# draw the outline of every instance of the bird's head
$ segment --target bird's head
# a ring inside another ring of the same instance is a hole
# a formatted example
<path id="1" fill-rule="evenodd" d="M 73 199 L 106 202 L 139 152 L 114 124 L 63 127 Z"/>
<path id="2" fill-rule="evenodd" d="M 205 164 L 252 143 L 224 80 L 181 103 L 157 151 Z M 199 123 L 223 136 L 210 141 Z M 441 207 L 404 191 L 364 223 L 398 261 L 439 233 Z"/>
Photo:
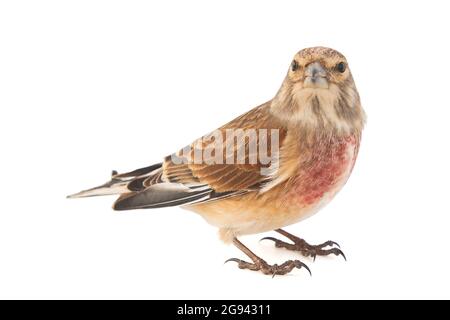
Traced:
<path id="1" fill-rule="evenodd" d="M 322 47 L 314 47 L 301 50 L 294 57 L 290 65 L 288 73 L 279 91 L 272 102 L 272 111 L 281 118 L 286 120 L 295 125 L 318 126 L 346 133 L 354 128 L 361 130 L 365 120 L 365 116 L 360 104 L 360 99 L 347 61 L 344 55 L 333 49 Z"/>
<path id="2" fill-rule="evenodd" d="M 340 53 L 332 49 L 320 47 L 315 47 L 302 50 L 296 54 L 290 66 L 287 78 L 287 81 L 291 82 L 295 87 L 296 90 L 307 89 L 328 89 L 334 85 L 339 86 L 344 85 L 346 81 L 352 81 L 350 71 L 345 57 Z"/>

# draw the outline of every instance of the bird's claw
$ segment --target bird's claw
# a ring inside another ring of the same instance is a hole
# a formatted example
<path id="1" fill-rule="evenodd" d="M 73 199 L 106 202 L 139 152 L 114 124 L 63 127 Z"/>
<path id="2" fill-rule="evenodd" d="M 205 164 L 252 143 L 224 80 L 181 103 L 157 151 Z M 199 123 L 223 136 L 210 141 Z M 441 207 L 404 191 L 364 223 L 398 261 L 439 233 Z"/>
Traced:
<path id="1" fill-rule="evenodd" d="M 317 256 L 326 256 L 331 254 L 335 254 L 337 256 L 341 255 L 347 262 L 346 256 L 340 248 L 339 244 L 333 241 L 327 241 L 319 245 L 312 245 L 308 244 L 305 240 L 295 237 L 295 239 L 290 239 L 294 242 L 293 244 L 285 242 L 273 237 L 263 237 L 260 241 L 266 240 L 270 240 L 275 243 L 275 247 L 280 248 L 285 248 L 289 250 L 295 251 L 299 251 L 303 256 L 308 257 L 312 257 L 314 262 Z M 333 247 L 329 249 L 323 249 L 327 247 Z"/>
<path id="2" fill-rule="evenodd" d="M 312 275 L 311 271 L 307 265 L 302 262 L 298 260 L 289 260 L 280 265 L 275 264 L 270 266 L 265 260 L 260 259 L 253 263 L 247 262 L 243 260 L 235 258 L 231 258 L 227 260 L 226 259 L 225 263 L 232 261 L 237 262 L 240 269 L 248 269 L 254 271 L 260 271 L 264 274 L 272 276 L 272 279 L 276 275 L 284 275 L 291 272 L 295 268 L 299 269 L 304 268 L 308 271 L 310 275 Z"/>
<path id="3" fill-rule="evenodd" d="M 339 248 L 340 248 L 340 246 L 337 242 L 329 240 L 330 241 L 327 241 L 323 243 L 320 245 L 318 245 L 322 248 L 329 246 L 331 247 L 335 246 Z"/>
<path id="4" fill-rule="evenodd" d="M 264 240 L 271 240 L 275 242 L 275 244 L 278 240 L 279 242 L 279 240 L 273 237 L 266 237 L 262 238 L 258 241 L 260 242 Z"/>

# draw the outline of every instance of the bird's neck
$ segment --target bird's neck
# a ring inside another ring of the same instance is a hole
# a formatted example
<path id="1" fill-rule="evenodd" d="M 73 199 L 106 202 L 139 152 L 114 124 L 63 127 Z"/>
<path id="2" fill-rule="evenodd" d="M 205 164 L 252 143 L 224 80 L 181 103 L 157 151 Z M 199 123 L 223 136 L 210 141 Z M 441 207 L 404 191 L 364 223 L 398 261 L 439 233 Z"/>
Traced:
<path id="1" fill-rule="evenodd" d="M 330 85 L 329 89 L 316 89 L 306 88 L 298 90 L 294 87 L 284 84 L 275 97 L 271 102 L 270 111 L 291 129 L 305 131 L 314 134 L 318 132 L 323 133 L 328 133 L 337 136 L 359 135 L 363 128 L 365 121 L 365 114 L 360 104 L 359 96 L 355 88 L 341 88 L 335 85 Z"/>

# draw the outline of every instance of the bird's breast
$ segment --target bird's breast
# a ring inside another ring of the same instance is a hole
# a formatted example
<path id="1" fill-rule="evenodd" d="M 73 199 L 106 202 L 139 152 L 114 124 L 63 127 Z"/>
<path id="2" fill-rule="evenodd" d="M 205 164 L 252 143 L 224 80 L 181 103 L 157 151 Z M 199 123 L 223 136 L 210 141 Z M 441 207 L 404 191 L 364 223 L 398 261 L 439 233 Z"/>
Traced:
<path id="1" fill-rule="evenodd" d="M 347 180 L 353 168 L 359 148 L 359 137 L 353 135 L 343 137 L 337 137 L 324 141 L 319 141 L 307 150 L 301 151 L 300 162 L 299 168 L 296 175 L 293 179 L 289 194 L 287 196 L 290 200 L 303 207 L 313 205 L 319 202 L 327 202 L 340 190 Z"/>

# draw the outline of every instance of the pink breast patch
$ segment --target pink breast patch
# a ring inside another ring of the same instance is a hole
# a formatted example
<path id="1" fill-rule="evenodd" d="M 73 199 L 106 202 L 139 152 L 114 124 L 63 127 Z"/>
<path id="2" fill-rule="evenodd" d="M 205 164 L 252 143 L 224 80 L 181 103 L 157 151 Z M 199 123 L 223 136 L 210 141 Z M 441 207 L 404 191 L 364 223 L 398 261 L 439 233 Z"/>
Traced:
<path id="1" fill-rule="evenodd" d="M 353 136 L 342 138 L 335 138 L 324 144 L 317 144 L 309 152 L 311 155 L 306 159 L 302 159 L 299 172 L 294 181 L 294 186 L 293 190 L 290 194 L 300 206 L 307 206 L 313 204 L 321 200 L 324 194 L 328 192 L 337 193 L 336 187 L 342 182 L 345 182 L 350 174 L 356 158 L 357 148 L 357 139 Z"/>

